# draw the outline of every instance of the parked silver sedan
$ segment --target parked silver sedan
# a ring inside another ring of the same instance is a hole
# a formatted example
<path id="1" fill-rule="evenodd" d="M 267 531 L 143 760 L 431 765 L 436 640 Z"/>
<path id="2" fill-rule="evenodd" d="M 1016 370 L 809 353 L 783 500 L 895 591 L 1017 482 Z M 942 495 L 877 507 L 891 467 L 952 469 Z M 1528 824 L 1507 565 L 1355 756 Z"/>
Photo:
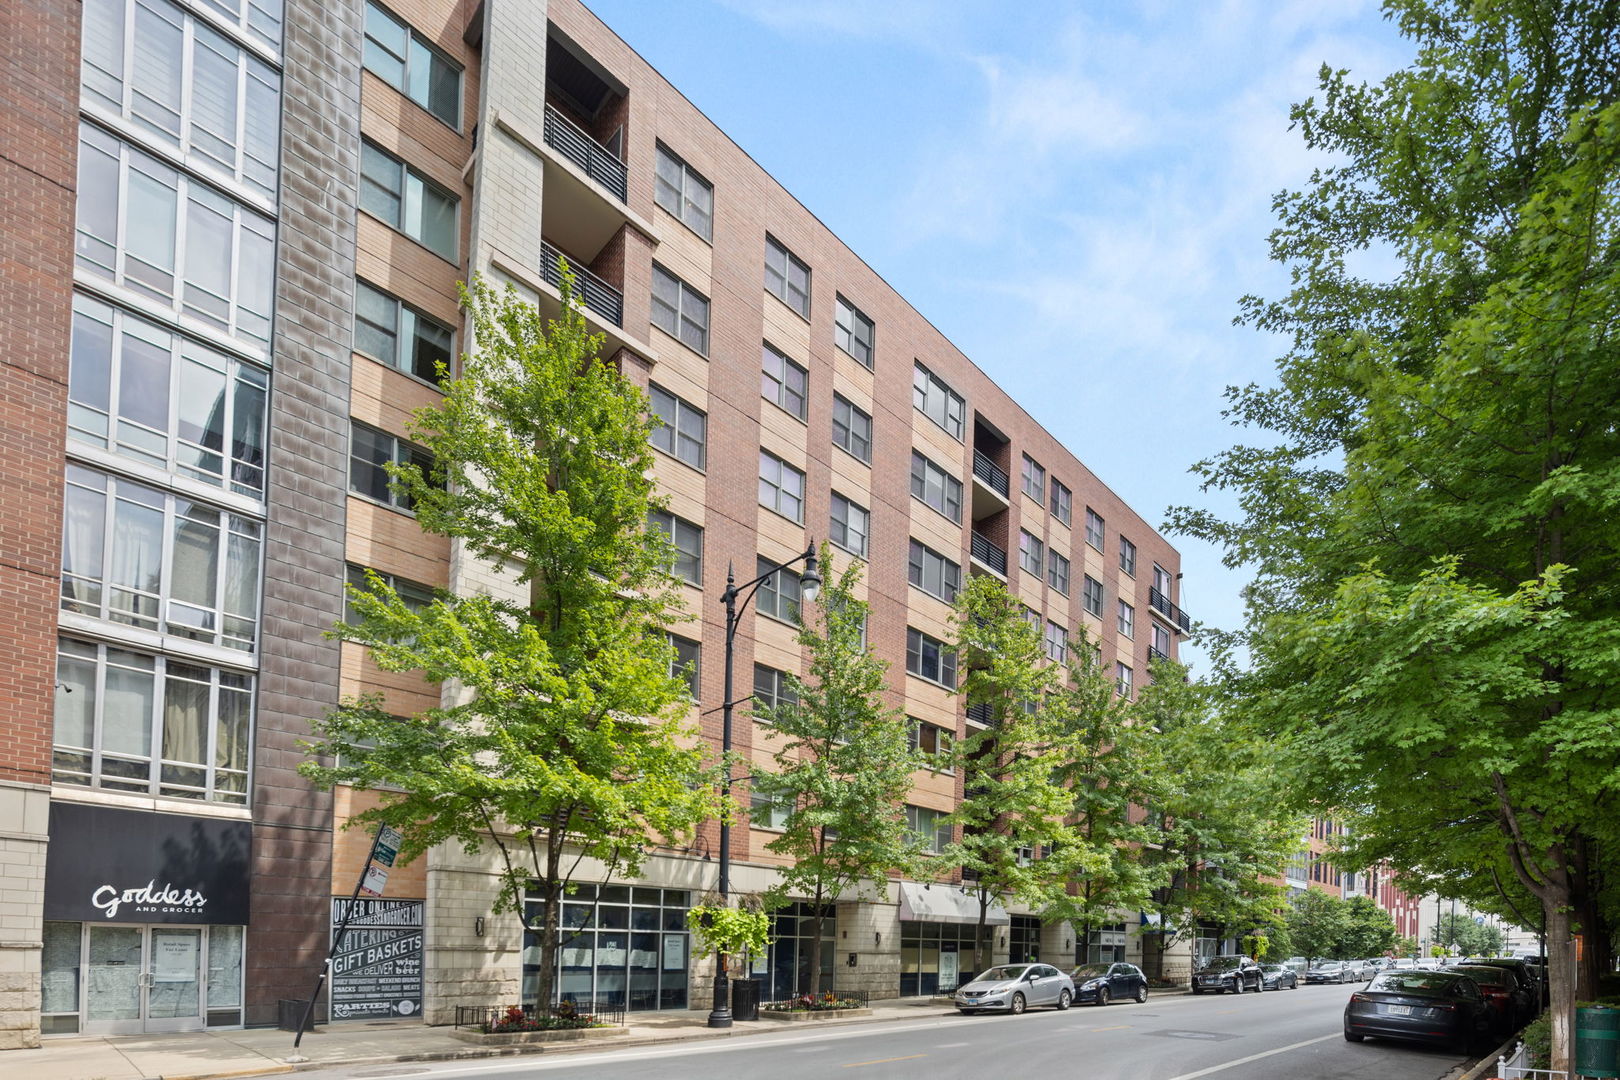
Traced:
<path id="1" fill-rule="evenodd" d="M 964 1015 L 985 1011 L 996 1011 L 1017 1014 L 1032 1006 L 1050 1005 L 1060 1010 L 1068 1009 L 1074 1000 L 1074 986 L 1070 977 L 1052 966 L 1038 963 L 997 965 L 981 973 L 955 991 L 954 1004 Z"/>

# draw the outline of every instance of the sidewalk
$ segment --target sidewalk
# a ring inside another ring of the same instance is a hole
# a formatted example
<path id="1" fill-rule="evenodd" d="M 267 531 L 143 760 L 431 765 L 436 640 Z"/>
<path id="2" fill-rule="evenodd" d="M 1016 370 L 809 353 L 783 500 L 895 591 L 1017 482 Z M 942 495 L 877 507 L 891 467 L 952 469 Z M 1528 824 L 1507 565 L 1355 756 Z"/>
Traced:
<path id="1" fill-rule="evenodd" d="M 294 1053 L 291 1032 L 263 1028 L 178 1034 L 46 1039 L 40 1049 L 0 1052 L 0 1072 L 9 1080 L 192 1080 L 263 1075 L 346 1065 L 501 1057 L 515 1054 L 593 1052 L 660 1043 L 747 1036 L 770 1032 L 800 1031 L 826 1026 L 935 1017 L 954 1011 L 921 998 L 873 1002 L 870 1016 L 799 1023 L 771 1020 L 735 1023 L 731 1029 L 709 1030 L 704 1012 L 630 1013 L 626 1035 L 576 1043 L 531 1044 L 514 1047 L 477 1047 L 453 1038 L 449 1027 L 427 1027 L 412 1021 L 353 1022 L 322 1026 L 304 1036 L 299 1052 L 310 1061 L 289 1065 L 285 1059 Z"/>

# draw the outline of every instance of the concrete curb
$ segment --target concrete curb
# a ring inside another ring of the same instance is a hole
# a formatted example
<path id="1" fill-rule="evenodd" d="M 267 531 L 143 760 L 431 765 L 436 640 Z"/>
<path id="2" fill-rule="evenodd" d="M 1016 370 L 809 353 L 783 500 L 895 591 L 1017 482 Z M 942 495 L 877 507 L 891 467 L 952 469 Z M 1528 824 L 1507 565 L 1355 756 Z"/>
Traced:
<path id="1" fill-rule="evenodd" d="M 1486 1077 L 1492 1075 L 1499 1058 L 1504 1057 L 1511 1053 L 1520 1040 L 1520 1033 L 1514 1033 L 1505 1043 L 1488 1053 L 1480 1063 L 1463 1074 L 1458 1080 L 1481 1080 Z"/>

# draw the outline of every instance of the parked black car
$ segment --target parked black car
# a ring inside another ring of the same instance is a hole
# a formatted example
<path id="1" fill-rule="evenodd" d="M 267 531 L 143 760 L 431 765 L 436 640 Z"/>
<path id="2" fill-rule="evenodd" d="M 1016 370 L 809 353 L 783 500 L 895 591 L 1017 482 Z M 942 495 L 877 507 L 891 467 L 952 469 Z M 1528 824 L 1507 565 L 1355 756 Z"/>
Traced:
<path id="1" fill-rule="evenodd" d="M 1411 970 L 1381 972 L 1367 987 L 1352 994 L 1343 1014 L 1343 1035 L 1348 1042 L 1360 1042 L 1368 1036 L 1436 1043 L 1467 1051 L 1490 1038 L 1492 1009 L 1472 977 L 1452 970 Z"/>
<path id="2" fill-rule="evenodd" d="M 1112 1000 L 1132 1000 L 1143 1004 L 1148 996 L 1147 979 L 1141 970 L 1131 963 L 1114 963 L 1093 963 L 1074 968 L 1070 974 L 1074 984 L 1076 1001 L 1107 1005 Z"/>
<path id="3" fill-rule="evenodd" d="M 1294 969 L 1282 964 L 1262 965 L 1263 988 L 1269 990 L 1292 989 L 1298 989 L 1299 985 L 1298 973 Z"/>
<path id="4" fill-rule="evenodd" d="M 1533 993 L 1517 973 L 1507 968 L 1469 963 L 1451 969 L 1467 975 L 1475 981 L 1492 1010 L 1495 1031 L 1503 1035 L 1516 1031 L 1536 1014 L 1532 1005 Z"/>
<path id="5" fill-rule="evenodd" d="M 1246 956 L 1228 956 L 1209 957 L 1195 972 L 1192 978 L 1192 991 L 1195 995 L 1207 992 L 1241 993 L 1247 990 L 1260 991 L 1264 989 L 1264 980 L 1260 965 Z"/>
<path id="6" fill-rule="evenodd" d="M 1517 980 L 1526 990 L 1533 1002 L 1538 999 L 1545 1005 L 1548 996 L 1543 981 L 1543 972 L 1538 970 L 1537 966 L 1521 958 L 1469 958 L 1466 962 L 1470 964 L 1483 965 L 1504 968 L 1513 972 Z M 1532 1015 L 1541 1011 L 1538 1006 Z"/>

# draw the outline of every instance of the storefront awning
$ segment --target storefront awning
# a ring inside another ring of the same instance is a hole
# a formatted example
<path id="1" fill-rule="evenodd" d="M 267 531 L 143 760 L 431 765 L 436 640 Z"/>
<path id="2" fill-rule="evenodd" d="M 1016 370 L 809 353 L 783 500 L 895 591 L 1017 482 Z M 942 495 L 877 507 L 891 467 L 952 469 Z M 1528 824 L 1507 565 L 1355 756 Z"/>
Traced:
<path id="1" fill-rule="evenodd" d="M 931 886 L 912 882 L 900 882 L 900 920 L 961 924 L 976 924 L 979 920 L 979 901 L 976 895 L 964 892 L 957 886 L 937 884 Z M 1010 925 L 1010 916 L 1001 904 L 992 901 L 985 914 L 985 925 L 1002 926 Z"/>

